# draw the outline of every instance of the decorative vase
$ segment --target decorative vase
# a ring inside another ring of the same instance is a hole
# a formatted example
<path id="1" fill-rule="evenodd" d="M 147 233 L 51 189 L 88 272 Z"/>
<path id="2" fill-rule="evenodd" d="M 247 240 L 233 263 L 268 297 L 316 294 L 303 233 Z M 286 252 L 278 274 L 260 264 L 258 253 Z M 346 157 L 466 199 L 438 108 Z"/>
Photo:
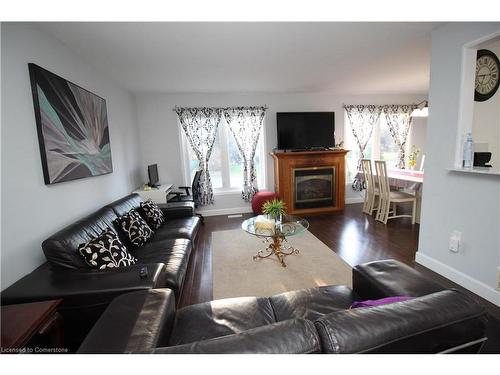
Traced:
<path id="1" fill-rule="evenodd" d="M 275 225 L 275 232 L 281 232 L 282 218 L 282 214 L 280 214 L 274 217 Z"/>

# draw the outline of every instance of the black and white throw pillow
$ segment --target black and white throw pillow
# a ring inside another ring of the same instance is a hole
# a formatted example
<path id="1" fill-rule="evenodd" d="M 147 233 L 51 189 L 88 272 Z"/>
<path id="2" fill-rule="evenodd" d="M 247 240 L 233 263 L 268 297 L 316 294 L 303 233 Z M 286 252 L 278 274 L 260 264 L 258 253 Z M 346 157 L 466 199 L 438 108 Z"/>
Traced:
<path id="1" fill-rule="evenodd" d="M 153 232 L 146 222 L 140 215 L 136 210 L 132 209 L 126 214 L 116 219 L 118 225 L 129 239 L 133 245 L 137 246 L 141 246 L 145 244 L 152 236 Z"/>
<path id="2" fill-rule="evenodd" d="M 121 242 L 115 233 L 110 228 L 106 228 L 98 237 L 78 246 L 78 250 L 88 266 L 95 269 L 101 269 L 124 267 L 135 264 L 137 260 L 130 254 L 125 246 Z"/>
<path id="3" fill-rule="evenodd" d="M 163 213 L 156 203 L 151 200 L 147 200 L 146 202 L 141 202 L 140 205 L 144 213 L 145 218 L 148 224 L 151 228 L 155 230 L 159 228 L 165 221 L 165 217 L 164 217 Z"/>

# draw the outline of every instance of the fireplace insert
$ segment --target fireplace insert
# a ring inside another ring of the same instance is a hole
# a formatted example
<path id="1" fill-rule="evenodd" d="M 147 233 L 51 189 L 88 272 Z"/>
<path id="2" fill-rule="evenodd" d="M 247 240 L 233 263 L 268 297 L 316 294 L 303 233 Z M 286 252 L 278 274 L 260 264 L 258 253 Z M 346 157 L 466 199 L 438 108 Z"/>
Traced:
<path id="1" fill-rule="evenodd" d="M 335 197 L 335 167 L 311 167 L 309 168 L 297 168 L 293 170 L 294 176 L 294 205 L 295 209 L 318 208 L 336 206 Z"/>

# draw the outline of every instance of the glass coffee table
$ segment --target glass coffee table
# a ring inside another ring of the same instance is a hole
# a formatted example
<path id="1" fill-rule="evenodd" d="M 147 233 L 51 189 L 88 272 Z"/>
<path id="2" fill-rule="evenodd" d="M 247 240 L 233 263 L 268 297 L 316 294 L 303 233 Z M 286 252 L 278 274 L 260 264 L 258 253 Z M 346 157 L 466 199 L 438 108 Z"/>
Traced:
<path id="1" fill-rule="evenodd" d="M 284 260 L 285 256 L 295 254 L 299 254 L 299 250 L 287 245 L 287 237 L 303 233 L 308 229 L 309 223 L 304 219 L 299 217 L 288 215 L 283 215 L 281 219 L 276 221 L 267 217 L 266 215 L 261 215 L 245 220 L 242 224 L 242 229 L 250 234 L 263 239 L 264 243 L 268 243 L 267 248 L 258 252 L 253 258 L 255 261 L 269 257 L 274 254 L 278 259 L 282 267 L 286 267 Z"/>

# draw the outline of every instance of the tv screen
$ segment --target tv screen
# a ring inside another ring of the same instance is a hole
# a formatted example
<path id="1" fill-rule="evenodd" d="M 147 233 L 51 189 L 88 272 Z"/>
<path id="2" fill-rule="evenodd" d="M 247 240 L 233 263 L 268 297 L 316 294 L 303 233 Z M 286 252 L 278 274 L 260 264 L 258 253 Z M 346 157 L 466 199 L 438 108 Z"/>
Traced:
<path id="1" fill-rule="evenodd" d="M 335 147 L 334 133 L 335 129 L 335 112 L 277 112 L 278 149 L 291 150 L 321 148 Z"/>
<path id="2" fill-rule="evenodd" d="M 149 165 L 148 168 L 149 186 L 154 187 L 156 187 L 158 184 L 159 179 L 158 174 L 157 164 L 152 164 L 154 165 Z"/>

